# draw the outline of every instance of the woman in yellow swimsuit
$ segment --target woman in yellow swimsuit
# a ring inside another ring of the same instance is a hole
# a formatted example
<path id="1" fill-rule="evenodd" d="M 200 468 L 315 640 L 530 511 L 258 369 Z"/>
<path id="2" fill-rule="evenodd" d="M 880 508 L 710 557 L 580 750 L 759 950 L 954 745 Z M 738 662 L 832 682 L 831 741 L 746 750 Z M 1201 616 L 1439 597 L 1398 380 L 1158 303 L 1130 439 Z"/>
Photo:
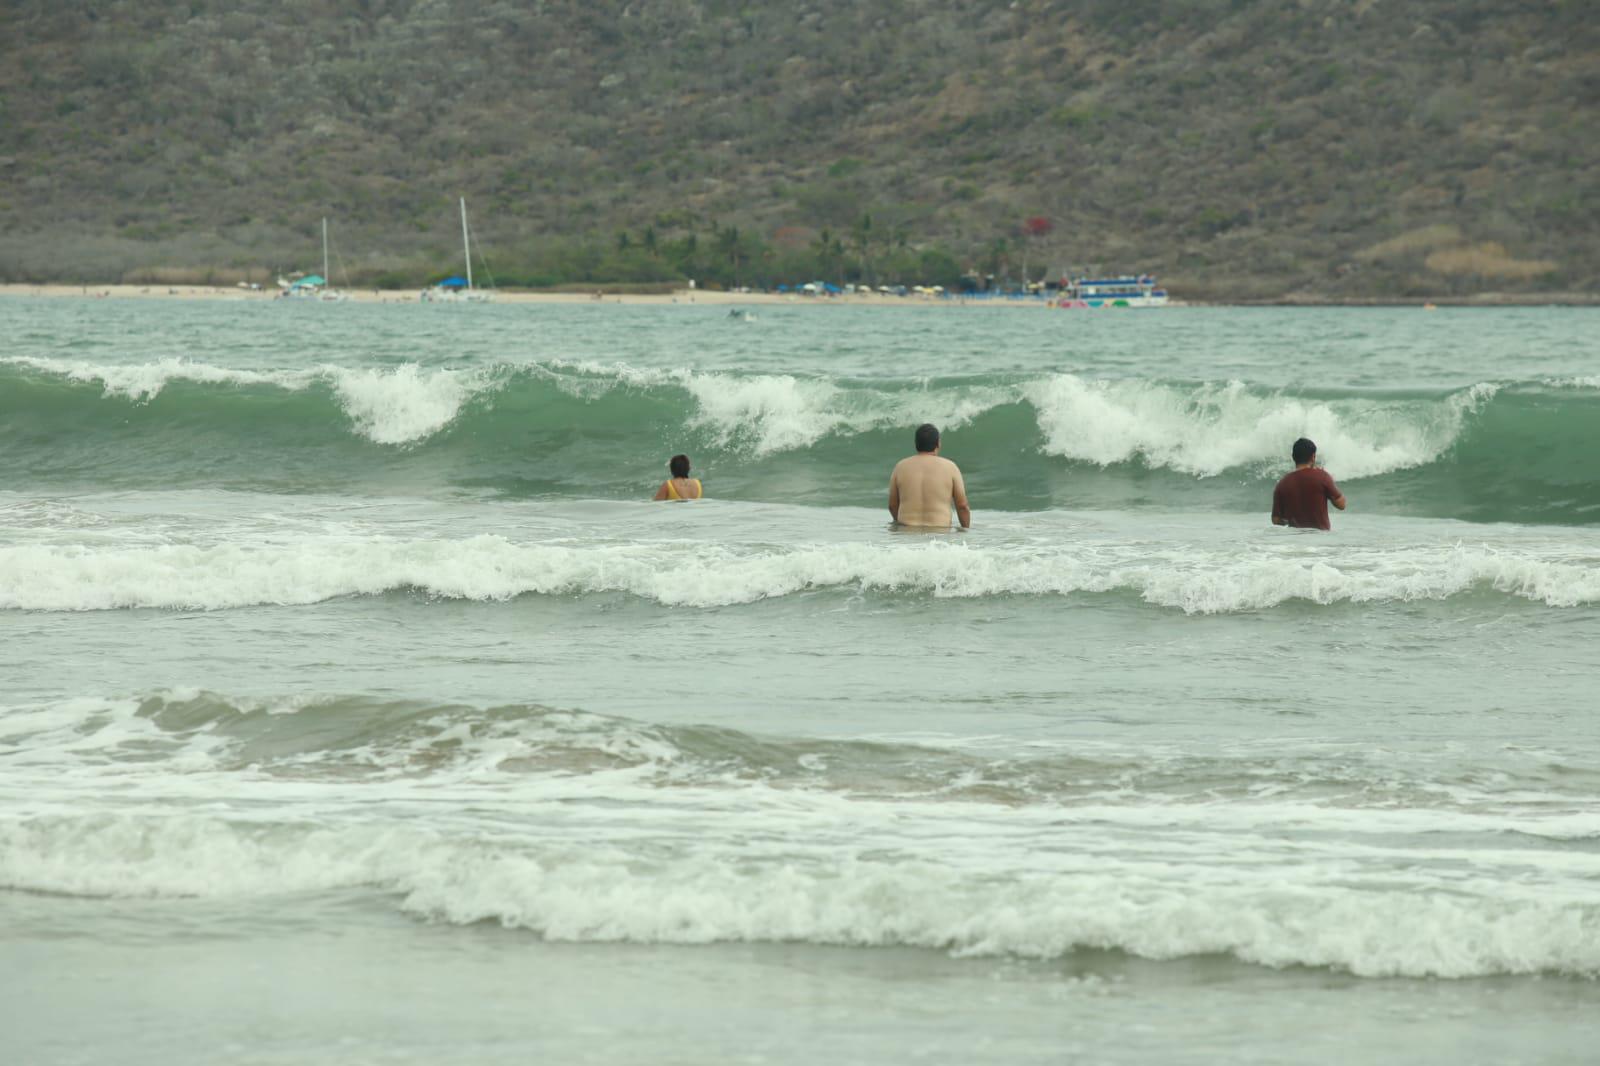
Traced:
<path id="1" fill-rule="evenodd" d="M 672 476 L 659 487 L 653 499 L 658 501 L 663 500 L 689 500 L 702 498 L 703 491 L 700 479 L 689 478 L 690 462 L 687 456 L 680 454 L 672 457 L 669 463 L 669 469 Z"/>

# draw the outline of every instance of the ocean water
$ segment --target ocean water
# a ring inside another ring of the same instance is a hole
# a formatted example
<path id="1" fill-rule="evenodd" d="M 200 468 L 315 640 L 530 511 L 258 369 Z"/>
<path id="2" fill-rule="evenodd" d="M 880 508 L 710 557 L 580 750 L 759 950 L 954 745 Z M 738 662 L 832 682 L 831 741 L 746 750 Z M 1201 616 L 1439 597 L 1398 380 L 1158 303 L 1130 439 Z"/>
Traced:
<path id="1" fill-rule="evenodd" d="M 1600 1042 L 1600 480 L 1600 312 L 1576 309 L 1028 311 L 999 308 L 759 307 L 748 321 L 711 306 L 406 306 L 5 298 L 0 305 L 0 1020 L 8 1062 L 32 1064 L 653 1062 L 1594 1063 Z M 976 518 L 967 535 L 893 532 L 883 506 L 888 473 L 926 419 L 964 470 Z M 1269 526 L 1270 489 L 1300 434 L 1312 436 L 1352 503 L 1328 535 Z M 690 453 L 708 500 L 646 503 L 674 452 Z"/>

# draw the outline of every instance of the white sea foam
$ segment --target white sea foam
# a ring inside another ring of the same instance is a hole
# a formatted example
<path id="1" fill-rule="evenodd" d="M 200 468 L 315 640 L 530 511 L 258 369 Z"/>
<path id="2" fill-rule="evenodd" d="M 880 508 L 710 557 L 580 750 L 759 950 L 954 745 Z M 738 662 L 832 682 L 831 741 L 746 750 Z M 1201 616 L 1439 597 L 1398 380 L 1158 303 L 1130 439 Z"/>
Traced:
<path id="1" fill-rule="evenodd" d="M 410 363 L 387 371 L 326 368 L 320 372 L 330 381 L 359 433 L 380 444 L 405 444 L 430 437 L 455 419 L 468 399 L 492 386 L 492 379 L 482 374 L 444 370 L 425 371 Z"/>
<path id="2" fill-rule="evenodd" d="M 1329 966 L 1363 975 L 1463 977 L 1548 971 L 1588 974 L 1600 971 L 1600 908 L 1590 901 L 1368 891 L 1330 885 L 1310 887 L 1297 878 L 1232 880 L 1185 876 L 1178 870 L 1083 869 L 1052 875 L 997 876 L 926 861 L 887 863 L 846 858 L 827 864 L 682 864 L 654 870 L 575 857 L 563 863 L 481 856 L 453 866 L 436 866 L 406 885 L 405 909 L 458 924 L 492 920 L 558 940 L 687 943 L 771 941 L 857 946 L 918 946 L 965 954 L 1056 958 L 1081 948 L 1118 949 L 1157 960 L 1222 952 L 1260 964 Z"/>
<path id="3" fill-rule="evenodd" d="M 128 364 L 99 364 L 73 360 L 60 360 L 31 357 L 2 357 L 0 363 L 26 367 L 77 382 L 100 385 L 107 397 L 121 397 L 144 403 L 156 397 L 174 380 L 216 385 L 272 385 L 292 389 L 304 388 L 311 376 L 305 372 L 266 372 L 220 367 L 179 357 L 169 357 L 146 363 Z"/>
<path id="4" fill-rule="evenodd" d="M 746 377 L 714 374 L 692 375 L 685 382 L 697 405 L 695 424 L 711 429 L 725 446 L 748 436 L 757 455 L 806 447 L 826 436 L 846 421 L 838 406 L 839 388 L 827 382 L 803 381 L 787 375 Z"/>
<path id="5" fill-rule="evenodd" d="M 430 830 L 396 819 L 330 823 L 225 819 L 207 814 L 48 816 L 0 821 L 0 887 L 99 897 L 237 897 L 367 887 L 394 894 L 404 910 L 431 920 L 462 924 L 492 921 L 563 941 L 652 943 L 789 942 L 858 946 L 916 946 L 965 954 L 1055 958 L 1080 949 L 1117 949 L 1157 960 L 1220 952 L 1269 966 L 1327 966 L 1365 976 L 1462 977 L 1548 972 L 1600 974 L 1600 908 L 1579 877 L 1533 873 L 1531 852 L 1517 859 L 1518 878 L 1495 867 L 1430 875 L 1411 861 L 1378 864 L 1373 853 L 1356 863 L 1312 852 L 1279 854 L 1276 861 L 1222 864 L 1198 854 L 1153 851 L 1119 852 L 1105 836 L 1063 837 L 1041 853 L 1032 829 L 1002 828 L 988 844 L 946 835 L 979 827 L 930 821 L 916 809 L 798 813 L 787 841 L 724 846 L 715 833 L 666 838 L 608 831 L 602 823 L 537 834 Z M 832 836 L 852 824 L 849 814 L 866 818 L 873 828 L 851 848 Z M 1271 854 L 1271 842 L 1242 838 L 1237 845 L 1259 861 Z M 802 824 L 825 839 L 804 845 L 791 831 Z M 874 834 L 901 826 L 898 846 Z M 571 804 L 539 808 L 558 821 Z"/>
<path id="6" fill-rule="evenodd" d="M 1476 590 L 1490 590 L 1559 608 L 1600 602 L 1600 568 L 1593 559 L 1469 545 L 1313 550 L 1291 538 L 1249 554 L 1173 546 L 1084 543 L 1065 548 L 985 547 L 940 543 L 879 545 L 850 543 L 771 549 L 696 544 L 692 554 L 660 542 L 594 546 L 518 543 L 495 534 L 459 539 L 309 537 L 273 544 L 165 545 L 113 548 L 28 544 L 0 547 L 0 609 L 76 611 L 139 607 L 201 609 L 314 603 L 338 597 L 411 589 L 446 598 L 492 601 L 528 594 L 563 595 L 622 592 L 671 606 L 699 608 L 743 604 L 822 588 L 966 598 L 1126 591 L 1154 605 L 1203 614 L 1268 608 L 1293 600 L 1320 604 L 1437 600 Z"/>
<path id="7" fill-rule="evenodd" d="M 1277 468 L 1282 466 L 1287 442 L 1306 435 L 1317 441 L 1322 459 L 1342 478 L 1367 477 L 1426 464 L 1438 458 L 1458 438 L 1466 418 L 1494 396 L 1497 386 L 1482 383 L 1438 401 L 1311 400 L 1283 394 L 1261 394 L 1238 382 L 1189 388 L 1141 381 L 1097 381 L 1064 374 L 1037 381 L 1028 390 L 1049 453 L 1105 466 L 1135 460 L 1200 476 L 1214 476 L 1231 469 Z"/>

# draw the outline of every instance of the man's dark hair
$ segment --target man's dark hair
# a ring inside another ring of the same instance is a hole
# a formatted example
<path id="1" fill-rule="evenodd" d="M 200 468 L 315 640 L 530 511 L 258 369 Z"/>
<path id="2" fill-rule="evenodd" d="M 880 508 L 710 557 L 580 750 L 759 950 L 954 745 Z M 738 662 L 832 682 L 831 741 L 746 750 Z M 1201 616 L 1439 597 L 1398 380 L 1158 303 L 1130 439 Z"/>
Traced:
<path id="1" fill-rule="evenodd" d="M 1295 441 L 1292 447 L 1292 459 L 1298 465 L 1305 464 L 1314 458 L 1317 452 L 1316 444 L 1308 438 L 1300 438 Z"/>
<path id="2" fill-rule="evenodd" d="M 690 470 L 690 462 L 687 455 L 680 454 L 672 457 L 669 462 L 669 468 L 673 478 L 687 478 Z"/>
<path id="3" fill-rule="evenodd" d="M 915 436 L 915 449 L 920 453 L 932 452 L 939 446 L 940 436 L 938 428 L 931 424 L 923 424 L 916 429 Z"/>

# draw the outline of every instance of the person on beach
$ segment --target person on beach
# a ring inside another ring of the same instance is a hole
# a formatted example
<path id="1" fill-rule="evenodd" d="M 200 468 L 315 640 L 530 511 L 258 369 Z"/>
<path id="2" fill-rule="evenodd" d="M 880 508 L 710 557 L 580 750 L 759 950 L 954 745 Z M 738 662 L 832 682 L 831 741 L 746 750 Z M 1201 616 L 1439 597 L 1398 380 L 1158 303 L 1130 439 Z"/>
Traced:
<path id="1" fill-rule="evenodd" d="M 700 479 L 689 478 L 690 462 L 686 455 L 680 454 L 672 457 L 669 462 L 671 477 L 662 483 L 653 498 L 657 501 L 668 500 L 686 500 L 699 499 L 704 495 Z"/>
<path id="2" fill-rule="evenodd" d="M 940 456 L 940 433 L 933 424 L 922 424 L 915 432 L 916 454 L 899 461 L 893 469 L 889 487 L 888 510 L 896 523 L 907 527 L 949 529 L 952 506 L 963 530 L 970 529 L 971 515 L 961 472 L 955 463 Z"/>
<path id="3" fill-rule="evenodd" d="M 1294 441 L 1291 454 L 1296 468 L 1281 478 L 1274 489 L 1271 516 L 1272 524 L 1292 527 L 1331 530 L 1327 503 L 1342 511 L 1346 508 L 1347 500 L 1330 475 L 1316 463 L 1317 450 L 1315 443 L 1305 437 Z"/>

